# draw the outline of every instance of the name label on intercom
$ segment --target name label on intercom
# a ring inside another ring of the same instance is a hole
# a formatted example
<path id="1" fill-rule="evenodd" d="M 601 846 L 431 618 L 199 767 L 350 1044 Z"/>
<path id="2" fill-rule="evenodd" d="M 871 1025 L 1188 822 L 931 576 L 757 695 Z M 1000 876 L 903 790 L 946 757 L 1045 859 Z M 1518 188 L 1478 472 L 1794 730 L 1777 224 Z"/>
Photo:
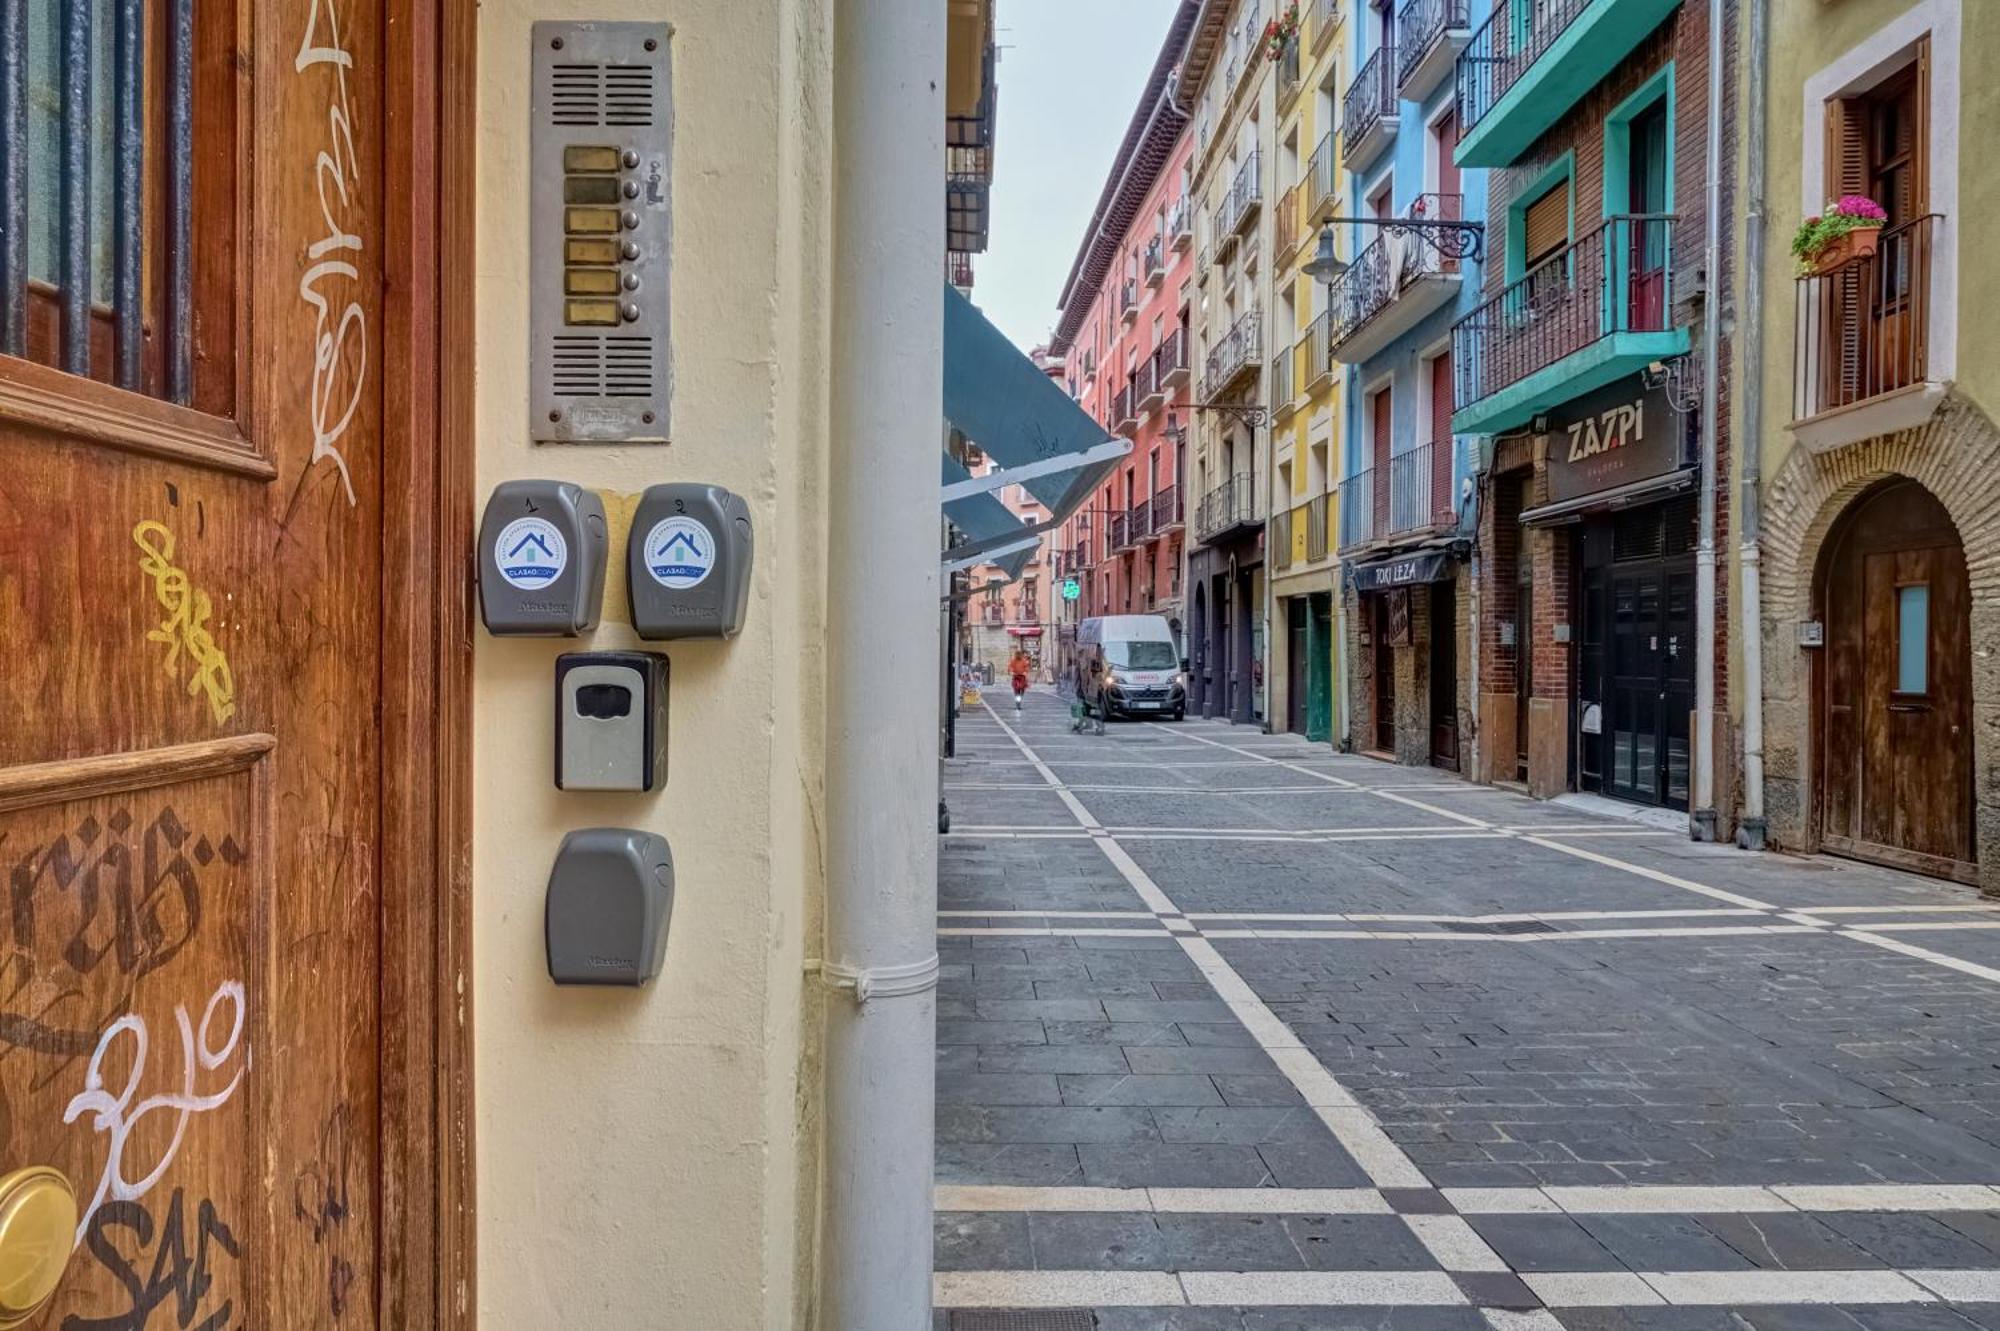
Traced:
<path id="1" fill-rule="evenodd" d="M 530 249 L 530 428 L 538 443 L 667 442 L 672 389 L 669 341 L 672 142 L 670 26 L 660 22 L 544 22 L 533 24 L 532 128 L 528 210 Z"/>

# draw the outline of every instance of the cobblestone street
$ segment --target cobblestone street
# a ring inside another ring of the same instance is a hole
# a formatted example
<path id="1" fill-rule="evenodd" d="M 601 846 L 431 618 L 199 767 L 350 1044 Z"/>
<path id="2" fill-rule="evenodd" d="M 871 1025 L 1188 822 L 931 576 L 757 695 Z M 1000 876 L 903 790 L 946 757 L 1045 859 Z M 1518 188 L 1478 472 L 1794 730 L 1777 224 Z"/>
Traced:
<path id="1" fill-rule="evenodd" d="M 1214 722 L 1111 724 L 1103 736 L 1071 733 L 1066 707 L 1038 691 L 1020 715 L 992 689 L 993 708 L 967 709 L 945 783 L 954 826 L 940 844 L 936 1288 L 939 1331 L 1148 1330 L 1603 1331 L 1929 1331 L 2000 1326 L 2000 906 L 1966 889 L 1837 860 L 1742 854 L 1660 829 Z"/>

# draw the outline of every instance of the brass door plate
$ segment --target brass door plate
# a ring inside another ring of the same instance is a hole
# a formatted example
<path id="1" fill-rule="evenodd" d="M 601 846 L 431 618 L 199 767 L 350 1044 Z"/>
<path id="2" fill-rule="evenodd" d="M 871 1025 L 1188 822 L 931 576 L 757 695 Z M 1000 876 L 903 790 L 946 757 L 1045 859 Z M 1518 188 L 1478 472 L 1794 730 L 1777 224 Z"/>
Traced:
<path id="1" fill-rule="evenodd" d="M 51 1167 L 29 1167 L 0 1178 L 0 1328 L 20 1327 L 35 1315 L 58 1288 L 76 1243 L 79 1208 L 74 1192 L 66 1176 Z"/>

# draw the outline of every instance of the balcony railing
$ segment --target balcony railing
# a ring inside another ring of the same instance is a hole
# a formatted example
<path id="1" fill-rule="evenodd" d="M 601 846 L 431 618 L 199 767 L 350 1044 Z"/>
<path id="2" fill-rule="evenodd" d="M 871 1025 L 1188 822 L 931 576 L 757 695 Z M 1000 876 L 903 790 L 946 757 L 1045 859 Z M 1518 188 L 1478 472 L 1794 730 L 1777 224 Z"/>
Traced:
<path id="1" fill-rule="evenodd" d="M 1308 215 L 1312 223 L 1318 223 L 1337 210 L 1337 185 L 1336 153 L 1332 135 L 1331 131 L 1321 139 L 1309 159 L 1305 175 Z"/>
<path id="2" fill-rule="evenodd" d="M 1187 380 L 1187 342 L 1185 330 L 1177 327 L 1165 337 L 1153 356 L 1156 383 L 1164 394 Z"/>
<path id="3" fill-rule="evenodd" d="M 1150 500 L 1140 500 L 1131 506 L 1125 513 L 1126 529 L 1125 533 L 1127 545 L 1137 546 L 1147 540 L 1151 534 L 1151 507 Z"/>
<path id="4" fill-rule="evenodd" d="M 1361 67 L 1343 100 L 1343 148 L 1351 166 L 1361 165 L 1355 159 L 1362 155 L 1362 144 L 1387 121 L 1392 121 L 1397 113 L 1397 92 L 1395 75 L 1396 53 L 1392 45 L 1377 49 Z"/>
<path id="5" fill-rule="evenodd" d="M 1106 550 L 1113 552 L 1126 548 L 1132 543 L 1128 537 L 1127 511 L 1119 510 L 1109 514 L 1107 521 Z"/>
<path id="6" fill-rule="evenodd" d="M 1794 418 L 1802 421 L 1926 382 L 1930 377 L 1928 345 L 1935 235 L 1942 217 L 1930 214 L 1881 232 L 1875 256 L 1860 259 L 1831 274 L 1797 280 Z"/>
<path id="7" fill-rule="evenodd" d="M 1182 489 L 1176 482 L 1160 488 L 1151 498 L 1151 517 L 1150 530 L 1156 537 L 1184 524 L 1181 503 Z"/>
<path id="8" fill-rule="evenodd" d="M 1269 408 L 1274 415 L 1288 413 L 1294 405 L 1294 356 L 1290 348 L 1280 347 L 1271 359 L 1269 382 Z"/>
<path id="9" fill-rule="evenodd" d="M 1300 199 L 1305 190 L 1305 186 L 1302 182 L 1285 191 L 1277 203 L 1274 218 L 1274 251 L 1279 263 L 1294 250 L 1301 233 L 1299 210 Z"/>
<path id="10" fill-rule="evenodd" d="M 1308 501 L 1306 508 L 1307 518 L 1306 557 L 1307 563 L 1315 563 L 1324 559 L 1328 555 L 1329 495 L 1320 495 Z"/>
<path id="11" fill-rule="evenodd" d="M 1272 514 L 1269 549 L 1274 571 L 1282 572 L 1293 567 L 1293 536 L 1295 509 L 1285 509 Z"/>
<path id="12" fill-rule="evenodd" d="M 1322 378 L 1331 373 L 1333 366 L 1331 335 L 1334 311 L 1330 307 L 1310 323 L 1302 340 L 1306 366 L 1304 380 L 1306 391 L 1310 392 Z"/>
<path id="13" fill-rule="evenodd" d="M 1657 214 L 1613 217 L 1546 260 L 1458 321 L 1452 332 L 1456 406 L 1462 409 L 1615 334 L 1670 331 L 1675 218 Z"/>
<path id="14" fill-rule="evenodd" d="M 1137 412 L 1142 415 L 1149 414 L 1163 404 L 1165 395 L 1158 382 L 1156 357 L 1149 356 L 1138 364 L 1132 375 L 1131 384 Z"/>
<path id="15" fill-rule="evenodd" d="M 1461 142 L 1584 11 L 1602 0 L 1494 0 L 1492 11 L 1457 58 L 1455 77 L 1459 137 Z"/>
<path id="16" fill-rule="evenodd" d="M 1277 63 L 1277 98 L 1281 106 L 1288 105 L 1300 90 L 1302 78 L 1300 43 L 1296 37 L 1288 42 Z"/>
<path id="17" fill-rule="evenodd" d="M 1325 42 L 1340 27 L 1343 15 L 1343 0 L 1312 0 L 1312 41 L 1316 51 L 1323 48 Z"/>
<path id="18" fill-rule="evenodd" d="M 1371 468 L 1352 475 L 1341 482 L 1338 492 L 1339 504 L 1339 546 L 1344 550 L 1366 545 L 1376 539 L 1378 529 L 1375 496 L 1375 471 Z M 1382 516 L 1386 526 L 1386 511 Z"/>
<path id="19" fill-rule="evenodd" d="M 1330 312 L 1334 317 L 1330 344 L 1337 355 L 1340 347 L 1421 279 L 1457 274 L 1461 261 L 1446 256 L 1415 234 L 1397 234 L 1384 230 L 1329 287 Z M 1414 201 L 1407 215 L 1445 221 L 1459 221 L 1463 211 L 1463 195 L 1426 194 Z"/>
<path id="20" fill-rule="evenodd" d="M 1242 315 L 1211 351 L 1206 363 L 1201 396 L 1205 401 L 1213 400 L 1232 387 L 1240 376 L 1262 364 L 1261 332 L 1262 316 L 1260 309 L 1254 307 Z"/>
<path id="21" fill-rule="evenodd" d="M 1129 382 L 1114 395 L 1111 413 L 1111 428 L 1115 433 L 1132 429 L 1137 425 L 1131 386 Z"/>
<path id="22" fill-rule="evenodd" d="M 1387 525 L 1381 534 L 1393 537 L 1455 526 L 1455 513 L 1451 492 L 1453 444 L 1449 438 L 1415 447 L 1391 458 L 1387 510 Z"/>
<path id="23" fill-rule="evenodd" d="M 1167 232 L 1171 247 L 1177 252 L 1186 250 L 1193 241 L 1193 215 L 1188 197 L 1184 194 L 1172 206 L 1168 213 Z"/>
<path id="24" fill-rule="evenodd" d="M 1214 262 L 1225 262 L 1234 251 L 1237 239 L 1233 224 L 1235 219 L 1233 192 L 1226 192 L 1222 201 L 1215 210 L 1211 219 L 1211 230 Z"/>
<path id="25" fill-rule="evenodd" d="M 961 289 L 969 289 L 974 284 L 972 254 L 948 250 L 946 257 L 946 265 L 947 279 L 950 284 Z"/>
<path id="26" fill-rule="evenodd" d="M 1217 237 L 1236 232 L 1252 216 L 1261 199 L 1260 154 L 1253 151 L 1242 163 L 1235 176 L 1227 196 L 1216 213 Z"/>
<path id="27" fill-rule="evenodd" d="M 1397 23 L 1397 80 L 1399 88 L 1404 87 L 1454 30 L 1464 31 L 1470 24 L 1470 0 L 1403 0 Z M 1435 87 L 1442 77 L 1441 73 L 1425 80 Z"/>
<path id="28" fill-rule="evenodd" d="M 1197 540 L 1208 542 L 1238 528 L 1258 525 L 1258 518 L 1254 475 L 1245 472 L 1225 480 L 1203 497 L 1198 507 L 1195 522 Z"/>
<path id="29" fill-rule="evenodd" d="M 1119 306 L 1121 321 L 1128 325 L 1136 319 L 1139 300 L 1138 293 L 1139 285 L 1135 279 L 1125 279 L 1120 288 Z"/>

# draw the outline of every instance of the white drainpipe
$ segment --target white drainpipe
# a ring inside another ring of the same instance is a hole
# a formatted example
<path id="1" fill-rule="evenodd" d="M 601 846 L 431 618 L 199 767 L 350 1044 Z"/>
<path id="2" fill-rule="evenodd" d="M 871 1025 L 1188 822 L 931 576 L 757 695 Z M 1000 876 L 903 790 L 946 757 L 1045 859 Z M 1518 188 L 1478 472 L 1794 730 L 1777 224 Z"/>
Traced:
<path id="1" fill-rule="evenodd" d="M 1705 173 L 1706 218 L 1703 255 L 1705 292 L 1700 419 L 1700 497 L 1697 560 L 1696 765 L 1690 831 L 1694 840 L 1714 841 L 1718 824 L 1715 804 L 1716 746 L 1715 698 L 1717 579 L 1716 540 L 1716 482 L 1721 320 L 1724 302 L 1721 268 L 1722 225 L 1722 125 L 1724 82 L 1724 0 L 1710 0 L 1708 11 L 1708 116 Z"/>
<path id="2" fill-rule="evenodd" d="M 926 1331 L 930 1326 L 936 945 L 936 710 L 929 689 L 910 685 L 939 677 L 939 444 L 942 362 L 946 8 L 908 0 L 839 0 L 835 10 L 833 206 L 831 388 L 826 642 L 827 868 L 824 978 L 827 985 L 822 1325 L 833 1331 Z"/>

